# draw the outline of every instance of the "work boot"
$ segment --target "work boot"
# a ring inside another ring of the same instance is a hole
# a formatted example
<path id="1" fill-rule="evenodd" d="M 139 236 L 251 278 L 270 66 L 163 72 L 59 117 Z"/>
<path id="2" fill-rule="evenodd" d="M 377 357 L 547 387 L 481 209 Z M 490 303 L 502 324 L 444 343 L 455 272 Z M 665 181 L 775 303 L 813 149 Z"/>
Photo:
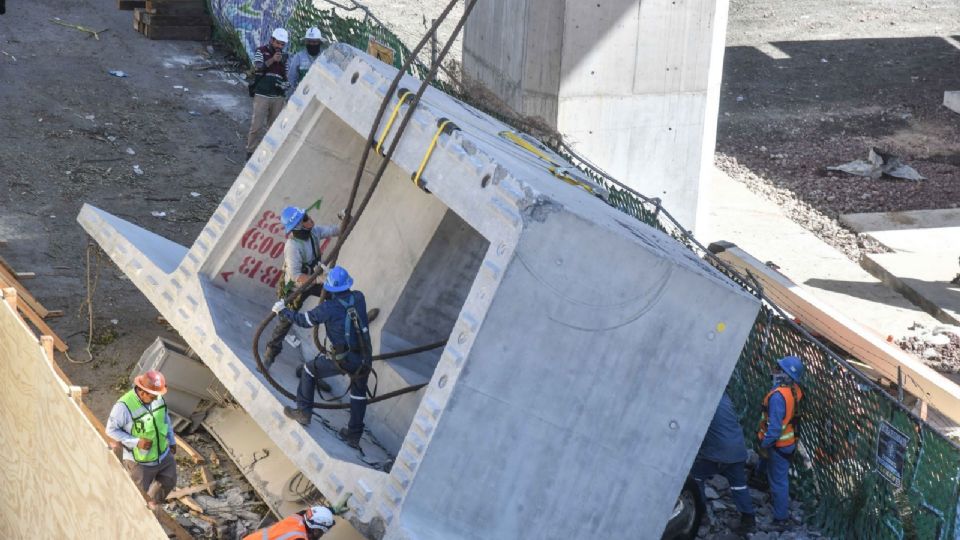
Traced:
<path id="1" fill-rule="evenodd" d="M 368 323 L 372 323 L 378 316 L 380 312 L 379 308 L 374 308 L 369 310 L 368 309 L 367 315 L 368 319 Z"/>
<path id="2" fill-rule="evenodd" d="M 756 523 L 755 514 L 748 514 L 744 513 L 741 514 L 739 524 L 734 528 L 735 532 L 741 534 L 745 534 L 753 531 L 755 527 Z"/>
<path id="3" fill-rule="evenodd" d="M 311 421 L 311 413 L 307 411 L 304 411 L 294 407 L 284 406 L 284 415 L 294 420 L 304 426 L 308 426 Z"/>
<path id="4" fill-rule="evenodd" d="M 355 433 L 351 431 L 346 427 L 340 429 L 338 433 L 338 437 L 345 442 L 350 446 L 357 449 L 360 449 L 360 439 L 362 434 Z"/>

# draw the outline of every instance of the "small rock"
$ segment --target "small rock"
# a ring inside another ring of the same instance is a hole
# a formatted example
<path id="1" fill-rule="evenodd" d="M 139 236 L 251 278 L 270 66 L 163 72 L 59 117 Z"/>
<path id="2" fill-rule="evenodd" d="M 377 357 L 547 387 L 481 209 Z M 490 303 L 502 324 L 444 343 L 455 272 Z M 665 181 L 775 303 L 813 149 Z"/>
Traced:
<path id="1" fill-rule="evenodd" d="M 192 526 L 198 529 L 206 536 L 210 536 L 213 531 L 213 525 L 203 520 L 191 517 L 190 519 Z"/>
<path id="2" fill-rule="evenodd" d="M 933 359 L 940 358 L 940 353 L 936 349 L 932 348 L 928 348 L 923 351 L 922 356 L 925 359 Z"/>
<path id="3" fill-rule="evenodd" d="M 720 496 L 714 488 L 708 485 L 704 486 L 704 492 L 705 496 L 709 499 L 719 499 Z"/>
<path id="4" fill-rule="evenodd" d="M 950 337 L 942 334 L 932 334 L 930 335 L 924 336 L 923 341 L 927 344 L 933 346 L 944 346 L 950 344 Z"/>
<path id="5" fill-rule="evenodd" d="M 136 153 L 132 148 L 128 147 L 127 147 L 125 151 L 127 154 L 131 155 L 135 155 Z"/>
<path id="6" fill-rule="evenodd" d="M 710 486 L 719 491 L 725 490 L 729 488 L 729 483 L 725 477 L 721 475 L 715 475 L 706 482 L 707 485 Z"/>
<path id="7" fill-rule="evenodd" d="M 134 164 L 133 169 L 134 173 L 139 176 L 144 174 L 144 172 L 139 165 L 140 164 Z"/>

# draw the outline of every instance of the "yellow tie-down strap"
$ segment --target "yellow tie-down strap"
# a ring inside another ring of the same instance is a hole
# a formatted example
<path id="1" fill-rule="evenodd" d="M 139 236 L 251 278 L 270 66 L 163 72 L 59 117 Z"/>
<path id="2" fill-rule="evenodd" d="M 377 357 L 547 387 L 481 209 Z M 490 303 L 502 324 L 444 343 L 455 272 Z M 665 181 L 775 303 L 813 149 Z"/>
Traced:
<path id="1" fill-rule="evenodd" d="M 595 185 L 584 178 L 578 178 L 579 174 L 575 176 L 571 174 L 570 167 L 559 162 L 541 149 L 537 147 L 534 143 L 512 131 L 501 131 L 499 135 L 534 155 L 548 164 L 545 168 L 557 178 L 571 185 L 579 187 L 591 194 L 602 197 L 606 195 L 606 191 L 602 189 L 599 185 Z"/>
<path id="2" fill-rule="evenodd" d="M 407 98 L 413 96 L 413 93 L 406 89 L 400 89 L 398 92 L 399 99 L 393 109 L 383 130 L 378 140 L 375 150 L 378 154 L 382 154 L 381 148 L 399 112 L 401 106 L 403 105 Z"/>
<path id="3" fill-rule="evenodd" d="M 412 177 L 413 184 L 427 192 L 425 187 L 420 182 L 422 174 L 433 152 L 441 134 L 445 133 L 449 134 L 456 130 L 460 129 L 457 125 L 450 120 L 445 118 L 440 118 L 438 121 L 438 127 L 417 170 Z"/>

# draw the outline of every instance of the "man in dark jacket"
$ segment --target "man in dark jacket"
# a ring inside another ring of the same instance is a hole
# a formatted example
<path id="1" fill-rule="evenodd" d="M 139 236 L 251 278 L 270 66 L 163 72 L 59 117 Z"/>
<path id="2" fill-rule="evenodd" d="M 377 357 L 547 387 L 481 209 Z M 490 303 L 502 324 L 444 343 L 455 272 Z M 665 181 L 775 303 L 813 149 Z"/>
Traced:
<path id="1" fill-rule="evenodd" d="M 253 112 L 246 146 L 247 158 L 250 158 L 274 120 L 279 116 L 285 103 L 285 94 L 288 87 L 287 76 L 287 54 L 284 50 L 289 38 L 288 32 L 283 28 L 277 28 L 273 32 L 269 43 L 258 48 L 254 55 L 255 83 L 253 99 Z"/>
<path id="2" fill-rule="evenodd" d="M 316 380 L 335 373 L 343 373 L 349 375 L 350 418 L 348 426 L 340 430 L 339 436 L 351 446 L 357 448 L 364 429 L 364 418 L 367 402 L 367 386 L 372 358 L 372 347 L 369 333 L 367 312 L 364 295 L 359 291 L 350 291 L 353 280 L 344 268 L 336 266 L 328 272 L 323 288 L 331 295 L 313 309 L 304 314 L 287 308 L 282 299 L 271 308 L 280 317 L 306 329 L 323 323 L 330 346 L 327 352 L 330 356 L 321 354 L 305 363 L 301 371 L 297 396 L 297 407 L 284 407 L 284 414 L 304 425 L 309 425 L 311 420 Z"/>
<path id="3" fill-rule="evenodd" d="M 755 511 L 746 480 L 746 467 L 747 452 L 742 428 L 730 397 L 724 392 L 693 465 L 691 473 L 701 490 L 701 495 L 705 498 L 704 483 L 707 478 L 721 473 L 729 482 L 733 500 L 741 516 L 738 532 L 746 532 L 753 529 L 755 522 Z"/>

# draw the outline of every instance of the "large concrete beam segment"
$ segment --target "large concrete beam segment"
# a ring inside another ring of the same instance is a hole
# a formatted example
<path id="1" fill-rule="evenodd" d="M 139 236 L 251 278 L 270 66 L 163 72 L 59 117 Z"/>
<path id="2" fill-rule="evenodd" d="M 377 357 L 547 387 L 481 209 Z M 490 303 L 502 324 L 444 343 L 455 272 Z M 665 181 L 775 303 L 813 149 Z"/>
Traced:
<path id="1" fill-rule="evenodd" d="M 447 338 L 445 349 L 377 366 L 380 394 L 414 383 L 430 383 L 420 391 L 370 406 L 361 455 L 333 435 L 346 421 L 345 411 L 319 411 L 322 419 L 305 428 L 283 417 L 282 406 L 289 403 L 255 369 L 250 346 L 253 330 L 275 300 L 273 281 L 280 256 L 276 215 L 284 205 L 321 203 L 310 211 L 319 223 L 331 222 L 346 203 L 364 140 L 395 70 L 347 46 L 336 45 L 327 50 L 310 71 L 191 249 L 168 246 L 148 233 L 89 206 L 77 218 L 179 332 L 281 450 L 331 500 L 351 492 L 352 519 L 374 537 L 425 539 L 501 537 L 554 538 L 571 534 L 623 538 L 662 529 L 720 395 L 754 321 L 760 304 L 673 240 L 553 176 L 540 159 L 502 136 L 510 128 L 432 88 L 425 93 L 368 207 L 341 252 L 340 260 L 381 315 L 371 326 L 375 350 L 384 353 Z M 315 353 L 310 335 L 303 333 L 300 351 L 287 346 L 271 372 L 288 389 L 294 388 L 293 367 Z M 422 173 L 428 193 L 411 183 L 444 117 L 460 129 L 440 135 Z M 173 271 L 158 262 L 157 248 L 181 260 Z M 414 89 L 420 82 L 407 76 L 400 87 Z M 395 138 L 397 121 L 385 137 L 387 145 Z M 364 176 L 361 195 L 372 180 Z M 330 380 L 342 390 L 345 380 Z M 366 170 L 380 165 L 376 156 Z"/>
<path id="2" fill-rule="evenodd" d="M 702 184 L 712 171 L 728 0 L 614 0 L 597 3 L 574 0 L 490 0 L 477 5 L 465 30 L 463 61 L 465 73 L 482 82 L 522 114 L 540 116 L 558 129 L 583 155 L 625 183 L 647 195 L 662 198 L 680 222 L 691 230 L 695 228 Z"/>

